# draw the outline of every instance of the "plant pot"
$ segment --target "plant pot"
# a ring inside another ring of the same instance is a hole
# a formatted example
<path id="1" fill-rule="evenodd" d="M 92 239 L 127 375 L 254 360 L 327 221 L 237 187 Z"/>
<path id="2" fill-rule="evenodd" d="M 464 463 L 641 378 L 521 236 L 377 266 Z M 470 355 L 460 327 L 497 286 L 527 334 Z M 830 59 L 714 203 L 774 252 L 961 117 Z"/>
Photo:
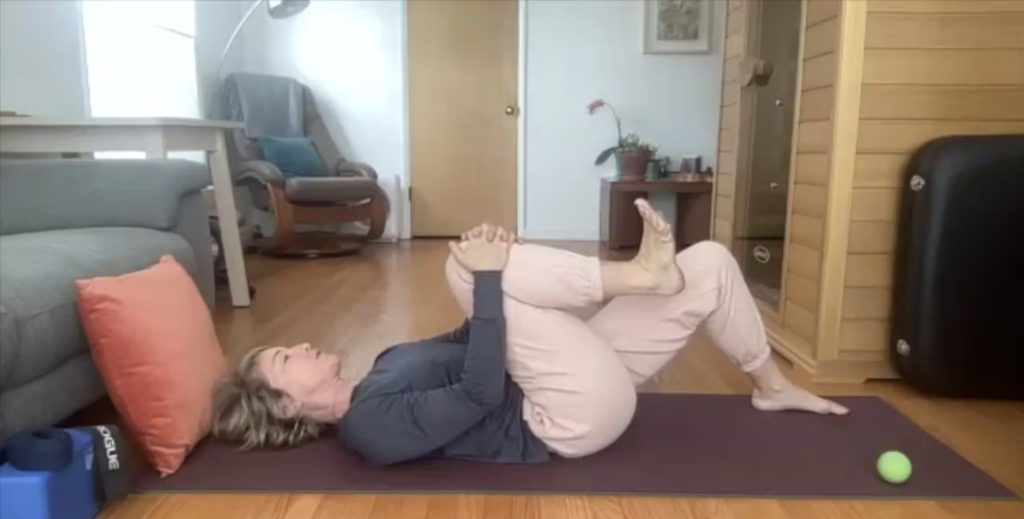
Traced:
<path id="1" fill-rule="evenodd" d="M 651 159 L 652 155 L 648 150 L 627 150 L 616 153 L 620 173 L 623 179 L 630 180 L 644 180 L 646 176 L 647 166 Z"/>

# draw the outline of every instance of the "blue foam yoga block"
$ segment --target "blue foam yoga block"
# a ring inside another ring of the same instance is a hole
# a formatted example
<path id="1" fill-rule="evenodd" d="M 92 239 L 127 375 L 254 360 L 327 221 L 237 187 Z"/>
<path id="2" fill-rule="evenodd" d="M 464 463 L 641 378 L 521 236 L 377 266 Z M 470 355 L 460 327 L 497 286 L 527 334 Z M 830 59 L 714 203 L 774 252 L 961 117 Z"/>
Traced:
<path id="1" fill-rule="evenodd" d="M 88 433 L 76 430 L 66 430 L 72 437 L 74 448 L 73 462 L 63 470 L 56 472 L 19 471 L 8 462 L 0 466 L 0 519 L 90 519 L 98 515 L 99 510 L 94 499 L 94 485 L 92 473 L 94 453 L 91 439 Z"/>

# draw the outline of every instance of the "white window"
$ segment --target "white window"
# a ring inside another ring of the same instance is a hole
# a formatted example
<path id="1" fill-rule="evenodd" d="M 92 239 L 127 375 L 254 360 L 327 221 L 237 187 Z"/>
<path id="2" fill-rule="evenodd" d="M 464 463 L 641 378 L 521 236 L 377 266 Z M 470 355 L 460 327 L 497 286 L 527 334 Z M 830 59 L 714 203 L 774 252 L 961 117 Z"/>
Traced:
<path id="1" fill-rule="evenodd" d="M 193 0 L 83 0 L 83 19 L 91 116 L 99 117 L 199 117 L 194 41 L 195 37 L 195 6 Z M 95 154 L 103 158 L 143 158 L 142 152 L 109 152 Z M 203 154 L 174 152 L 168 156 L 203 161 Z"/>

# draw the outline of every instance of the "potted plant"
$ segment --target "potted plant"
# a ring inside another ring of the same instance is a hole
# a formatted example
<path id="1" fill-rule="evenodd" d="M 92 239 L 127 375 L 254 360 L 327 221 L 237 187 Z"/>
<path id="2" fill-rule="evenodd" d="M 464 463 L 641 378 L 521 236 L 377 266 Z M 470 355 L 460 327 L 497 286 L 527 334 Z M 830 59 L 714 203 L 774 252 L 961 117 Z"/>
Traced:
<path id="1" fill-rule="evenodd" d="M 617 134 L 617 144 L 602 151 L 595 161 L 595 165 L 603 165 L 613 154 L 616 158 L 617 166 L 620 177 L 633 180 L 645 179 L 647 166 L 657 152 L 657 148 L 643 141 L 634 132 L 623 136 L 621 120 L 613 106 L 602 99 L 598 99 L 588 105 L 589 114 L 593 115 L 599 108 L 606 107 L 611 111 L 615 119 Z"/>

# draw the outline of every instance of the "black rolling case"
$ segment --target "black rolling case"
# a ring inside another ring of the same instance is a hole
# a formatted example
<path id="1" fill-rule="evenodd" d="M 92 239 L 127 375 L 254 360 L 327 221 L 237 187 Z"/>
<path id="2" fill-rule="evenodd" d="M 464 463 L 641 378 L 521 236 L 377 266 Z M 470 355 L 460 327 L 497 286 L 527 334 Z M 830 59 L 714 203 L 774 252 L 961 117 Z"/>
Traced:
<path id="1" fill-rule="evenodd" d="M 894 366 L 910 384 L 928 392 L 957 397 L 1024 398 L 1024 135 L 1004 136 L 960 136 L 943 138 L 927 143 L 914 154 L 906 170 L 897 253 L 891 350 Z"/>

